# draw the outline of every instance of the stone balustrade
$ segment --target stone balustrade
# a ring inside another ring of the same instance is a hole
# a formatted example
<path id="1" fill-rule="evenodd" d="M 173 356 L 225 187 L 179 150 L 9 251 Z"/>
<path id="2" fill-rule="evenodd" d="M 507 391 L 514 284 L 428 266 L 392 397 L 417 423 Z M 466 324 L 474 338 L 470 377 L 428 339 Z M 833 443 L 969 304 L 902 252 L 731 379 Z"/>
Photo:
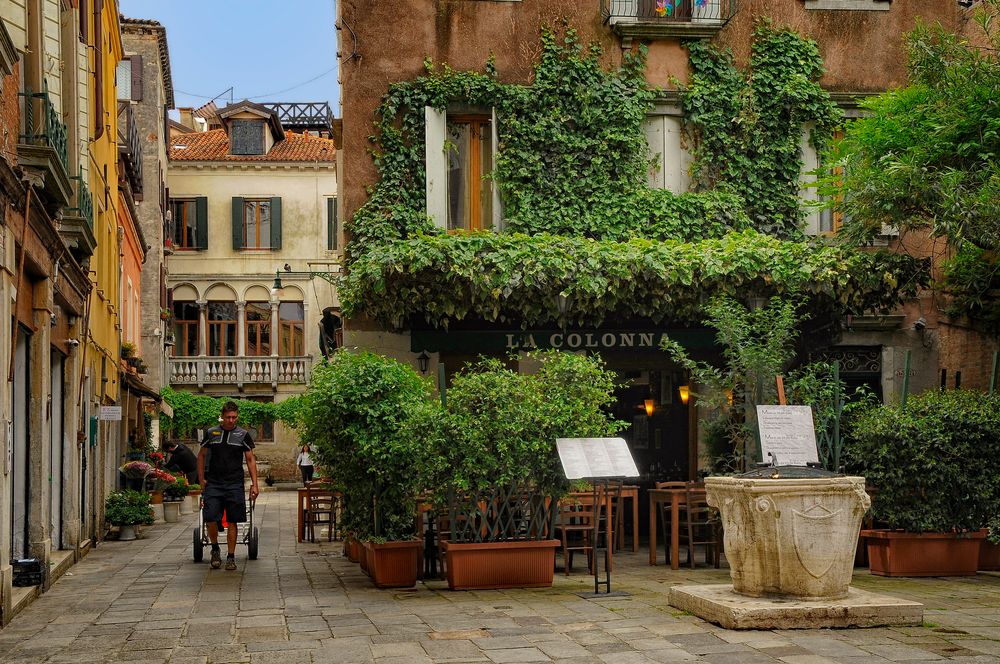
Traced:
<path id="1" fill-rule="evenodd" d="M 194 357 L 169 357 L 169 383 L 176 386 L 193 385 L 200 387 L 207 385 L 231 385 L 260 384 L 269 383 L 275 387 L 279 384 L 305 384 L 309 381 L 313 359 L 309 356 L 284 357 L 266 356 L 247 356 L 221 357 L 198 356 Z"/>

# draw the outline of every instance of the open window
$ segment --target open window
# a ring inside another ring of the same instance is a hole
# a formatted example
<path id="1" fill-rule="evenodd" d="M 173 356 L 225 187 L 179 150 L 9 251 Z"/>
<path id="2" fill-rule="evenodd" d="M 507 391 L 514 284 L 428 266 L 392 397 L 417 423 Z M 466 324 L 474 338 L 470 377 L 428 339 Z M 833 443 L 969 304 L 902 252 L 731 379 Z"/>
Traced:
<path id="1" fill-rule="evenodd" d="M 493 229 L 500 229 L 502 216 L 498 190 L 490 176 L 495 163 L 497 140 L 497 121 L 495 112 L 466 109 L 460 112 L 441 111 L 427 106 L 425 112 L 425 127 L 427 212 L 437 226 L 450 231 Z"/>

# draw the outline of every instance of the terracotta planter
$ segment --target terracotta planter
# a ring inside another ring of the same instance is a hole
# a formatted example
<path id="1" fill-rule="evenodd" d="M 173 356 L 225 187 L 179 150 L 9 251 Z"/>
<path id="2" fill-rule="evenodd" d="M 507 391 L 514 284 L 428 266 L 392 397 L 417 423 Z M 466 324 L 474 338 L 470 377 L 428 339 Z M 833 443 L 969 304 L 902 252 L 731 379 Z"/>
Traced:
<path id="1" fill-rule="evenodd" d="M 413 587 L 416 583 L 422 556 L 422 543 L 418 540 L 410 541 L 396 541 L 380 544 L 366 543 L 365 547 L 368 561 L 368 572 L 376 586 L 380 588 L 398 588 Z"/>
<path id="2" fill-rule="evenodd" d="M 983 571 L 1000 571 L 1000 546 L 984 540 L 981 544 L 979 555 L 978 570 Z"/>
<path id="3" fill-rule="evenodd" d="M 154 505 L 161 504 L 163 503 L 164 496 L 162 491 L 151 491 L 150 494 L 151 499 L 150 503 Z"/>
<path id="4" fill-rule="evenodd" d="M 560 540 L 550 540 L 482 543 L 454 543 L 443 540 L 441 544 L 446 554 L 447 577 L 450 590 L 460 590 L 536 587 L 551 587 L 553 580 L 555 549 L 561 545 Z"/>
<path id="5" fill-rule="evenodd" d="M 349 540 L 347 544 L 347 556 L 350 561 L 356 563 L 361 563 L 364 555 L 363 546 L 361 542 L 352 537 Z"/>
<path id="6" fill-rule="evenodd" d="M 370 542 L 363 542 L 359 551 L 359 561 L 362 571 L 370 576 L 371 548 Z"/>
<path id="7" fill-rule="evenodd" d="M 979 559 L 980 545 L 985 537 L 985 531 L 966 533 L 909 533 L 900 531 L 864 530 L 860 533 L 867 539 L 870 569 L 873 574 L 884 576 L 903 577 L 954 576 L 975 576 Z"/>

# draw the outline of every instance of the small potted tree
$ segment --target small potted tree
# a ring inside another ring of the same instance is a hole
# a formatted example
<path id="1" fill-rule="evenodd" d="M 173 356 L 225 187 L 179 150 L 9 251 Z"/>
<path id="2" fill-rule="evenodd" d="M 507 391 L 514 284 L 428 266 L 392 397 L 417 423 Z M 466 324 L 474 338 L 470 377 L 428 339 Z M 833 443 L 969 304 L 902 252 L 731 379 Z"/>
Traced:
<path id="1" fill-rule="evenodd" d="M 990 519 L 1000 510 L 1000 397 L 966 390 L 940 391 L 932 390 L 910 398 L 905 405 L 883 405 L 859 413 L 850 426 L 851 433 L 844 448 L 849 469 L 863 473 L 874 488 L 872 511 L 875 521 L 887 524 L 889 528 L 862 530 L 862 536 L 866 538 L 871 569 L 874 574 L 890 576 L 947 576 L 976 574 L 980 546 Z"/>
<path id="2" fill-rule="evenodd" d="M 606 408 L 613 402 L 614 374 L 606 370 L 599 358 L 552 351 L 532 355 L 538 369 L 528 376 L 509 369 L 499 360 L 485 360 L 455 376 L 444 407 L 427 406 L 409 422 L 411 439 L 422 439 L 422 468 L 428 485 L 434 488 L 437 513 L 448 515 L 448 537 L 443 542 L 449 588 L 462 589 L 551 586 L 553 578 L 555 548 L 560 542 L 552 536 L 556 501 L 569 490 L 556 448 L 557 437 L 610 437 L 624 425 L 611 419 Z"/>
<path id="3" fill-rule="evenodd" d="M 119 528 L 119 540 L 124 541 L 136 540 L 137 536 L 136 525 L 149 525 L 153 523 L 153 512 L 149 500 L 149 495 L 143 492 L 125 489 L 125 490 L 113 492 L 107 496 L 105 504 L 105 520 Z"/>
<path id="4" fill-rule="evenodd" d="M 377 587 L 408 587 L 416 584 L 422 544 L 414 535 L 415 498 L 418 490 L 418 475 L 415 470 L 418 441 L 404 434 L 404 424 L 421 405 L 430 399 L 430 385 L 409 366 L 379 355 L 338 350 L 331 358 L 314 369 L 311 382 L 301 404 L 302 438 L 310 441 L 320 463 L 332 472 L 334 481 L 344 489 L 344 504 L 340 525 L 365 544 L 368 571 Z"/>

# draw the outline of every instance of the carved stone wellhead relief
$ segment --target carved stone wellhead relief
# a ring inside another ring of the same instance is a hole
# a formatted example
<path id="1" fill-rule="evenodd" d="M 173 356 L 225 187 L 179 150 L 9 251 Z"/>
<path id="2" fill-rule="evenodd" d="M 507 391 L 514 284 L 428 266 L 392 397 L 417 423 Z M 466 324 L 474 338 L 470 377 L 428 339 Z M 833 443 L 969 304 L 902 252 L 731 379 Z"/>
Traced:
<path id="1" fill-rule="evenodd" d="M 871 503 L 864 489 L 864 477 L 838 477 L 799 479 L 751 479 L 732 477 L 709 477 L 706 481 L 708 503 L 720 509 L 725 530 L 724 547 L 736 592 L 753 596 L 777 595 L 809 599 L 845 597 L 852 574 L 854 556 L 861 520 Z"/>

